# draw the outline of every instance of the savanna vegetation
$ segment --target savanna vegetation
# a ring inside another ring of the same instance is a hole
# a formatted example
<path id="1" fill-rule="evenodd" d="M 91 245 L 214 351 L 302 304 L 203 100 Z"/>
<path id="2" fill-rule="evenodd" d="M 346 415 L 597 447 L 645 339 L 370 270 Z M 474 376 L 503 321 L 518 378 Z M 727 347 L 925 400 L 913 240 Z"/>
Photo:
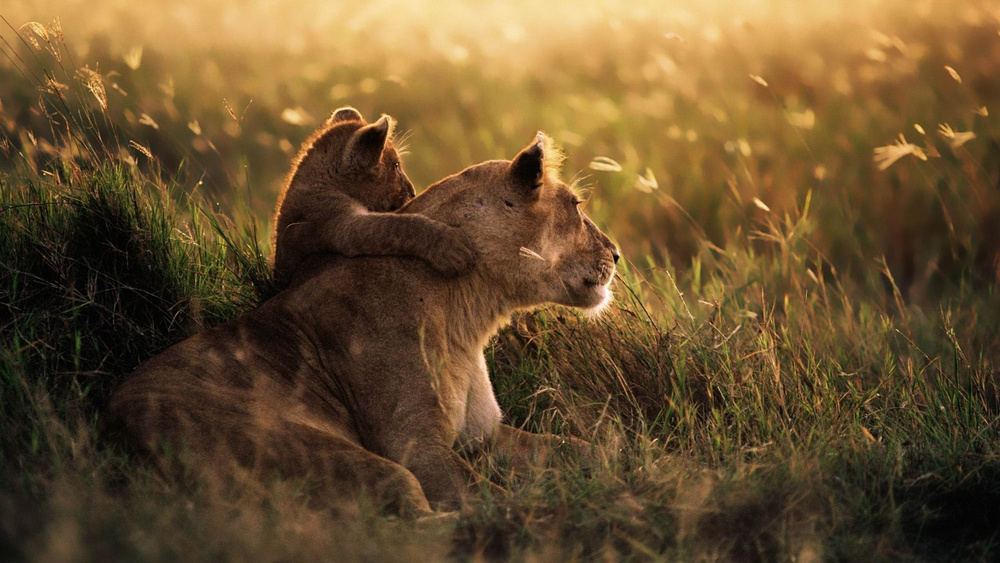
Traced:
<path id="1" fill-rule="evenodd" d="M 701 8 L 600 0 L 549 6 L 535 2 L 310 3 L 191 1 L 156 3 L 13 0 L 0 5 L 0 541 L 0 560 L 430 559 L 492 557 L 540 560 L 991 560 L 1000 555 L 1000 13 L 989 1 L 700 2 Z M 478 498 L 453 518 L 414 522 L 388 517 L 365 503 L 337 513 L 310 508 L 304 490 L 287 482 L 234 499 L 164 481 L 101 434 L 101 412 L 111 387 L 138 364 L 190 334 L 239 314 L 273 294 L 267 272 L 269 216 L 296 146 L 335 108 L 347 104 L 396 117 L 408 140 L 407 173 L 419 188 L 477 161 L 511 157 L 541 128 L 566 149 L 565 173 L 587 196 L 586 211 L 623 248 L 613 306 L 597 319 L 557 307 L 517 317 L 488 350 L 497 395 L 510 421 L 525 428 L 568 433 L 594 442 L 600 465 L 586 468 L 571 458 L 529 475 L 512 475 L 486 458 L 477 468 L 510 494 Z"/>

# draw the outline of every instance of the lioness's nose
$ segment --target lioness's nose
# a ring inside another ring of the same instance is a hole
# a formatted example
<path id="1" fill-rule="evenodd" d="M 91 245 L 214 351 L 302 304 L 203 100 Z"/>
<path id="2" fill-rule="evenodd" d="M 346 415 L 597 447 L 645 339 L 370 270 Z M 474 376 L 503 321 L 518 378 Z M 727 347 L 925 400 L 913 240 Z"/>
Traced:
<path id="1" fill-rule="evenodd" d="M 616 265 L 619 260 L 620 256 L 620 254 L 617 247 L 618 246 L 612 245 L 612 250 L 611 248 L 613 260 Z"/>

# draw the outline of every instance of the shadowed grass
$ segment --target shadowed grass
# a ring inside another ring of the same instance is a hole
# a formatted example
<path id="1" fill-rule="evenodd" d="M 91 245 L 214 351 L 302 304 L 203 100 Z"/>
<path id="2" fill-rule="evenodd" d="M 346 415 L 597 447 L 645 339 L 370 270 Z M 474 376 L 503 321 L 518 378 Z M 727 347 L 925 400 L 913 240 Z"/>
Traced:
<path id="1" fill-rule="evenodd" d="M 165 197 L 165 186 L 152 185 L 123 165 L 110 164 L 91 172 L 74 171 L 61 180 L 41 176 L 32 180 L 2 179 L 0 253 L 4 258 L 0 271 L 0 324 L 6 344 L 0 359 L 6 390 L 12 400 L 3 401 L 0 412 L 10 431 L 2 437 L 4 453 L 9 457 L 45 427 L 32 411 L 34 398 L 41 396 L 59 417 L 92 419 L 100 410 L 117 379 L 160 350 L 206 326 L 216 324 L 259 302 L 269 283 L 269 272 L 254 238 L 231 234 L 213 217 L 189 203 L 182 222 L 178 208 Z M 222 234 L 209 236 L 206 227 Z"/>

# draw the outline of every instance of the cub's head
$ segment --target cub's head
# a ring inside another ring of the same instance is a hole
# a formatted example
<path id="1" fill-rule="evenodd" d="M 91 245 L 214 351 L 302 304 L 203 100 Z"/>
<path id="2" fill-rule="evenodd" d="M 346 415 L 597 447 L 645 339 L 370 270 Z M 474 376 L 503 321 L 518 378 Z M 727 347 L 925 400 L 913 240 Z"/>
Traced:
<path id="1" fill-rule="evenodd" d="M 611 300 L 609 288 L 619 255 L 616 247 L 581 210 L 579 196 L 559 178 L 558 163 L 560 156 L 548 138 L 540 134 L 511 161 L 488 161 L 468 168 L 435 184 L 404 208 L 404 212 L 417 212 L 462 229 L 469 235 L 479 251 L 481 259 L 477 271 L 488 278 L 513 306 L 526 307 L 548 302 L 598 311 Z"/>
<path id="2" fill-rule="evenodd" d="M 348 106 L 336 110 L 321 129 L 306 143 L 295 168 L 295 175 L 336 187 L 372 211 L 383 212 L 396 210 L 415 196 L 414 188 L 403 170 L 399 154 L 392 140 L 394 122 L 389 116 L 383 115 L 374 123 L 368 124 L 357 110 Z"/>

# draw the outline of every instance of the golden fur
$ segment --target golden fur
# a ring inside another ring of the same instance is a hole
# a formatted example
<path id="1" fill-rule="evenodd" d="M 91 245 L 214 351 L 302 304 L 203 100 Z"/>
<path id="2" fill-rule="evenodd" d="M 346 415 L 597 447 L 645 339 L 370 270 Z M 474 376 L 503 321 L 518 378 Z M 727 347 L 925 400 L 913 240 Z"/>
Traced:
<path id="1" fill-rule="evenodd" d="M 483 349 L 512 312 L 551 302 L 595 311 L 606 304 L 618 254 L 614 244 L 577 208 L 577 197 L 546 162 L 546 139 L 541 134 L 512 161 L 491 161 L 472 166 L 433 185 L 401 210 L 403 216 L 428 218 L 460 228 L 480 251 L 480 258 L 467 276 L 443 278 L 420 260 L 402 257 L 343 258 L 315 256 L 305 262 L 289 287 L 254 311 L 183 341 L 138 368 L 112 395 L 110 413 L 133 443 L 162 462 L 179 452 L 214 474 L 238 469 L 290 477 L 312 477 L 316 498 L 325 501 L 367 494 L 391 509 L 411 514 L 458 506 L 475 479 L 470 468 L 456 452 L 456 447 L 487 443 L 519 464 L 546 453 L 558 439 L 524 432 L 505 425 L 488 376 Z"/>

